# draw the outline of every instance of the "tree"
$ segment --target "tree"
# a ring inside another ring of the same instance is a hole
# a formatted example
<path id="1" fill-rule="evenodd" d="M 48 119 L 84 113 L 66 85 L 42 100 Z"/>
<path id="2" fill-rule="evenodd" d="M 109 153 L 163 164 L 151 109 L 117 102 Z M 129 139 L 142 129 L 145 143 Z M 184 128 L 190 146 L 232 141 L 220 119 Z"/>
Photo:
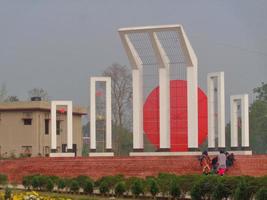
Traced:
<path id="1" fill-rule="evenodd" d="M 6 85 L 4 84 L 2 84 L 0 90 L 0 102 L 3 102 L 5 100 L 7 93 Z"/>
<path id="2" fill-rule="evenodd" d="M 250 112 L 249 116 L 250 122 L 250 139 L 253 152 L 262 154 L 263 153 L 267 153 L 267 145 L 265 141 L 267 141 L 267 89 L 267 84 L 261 83 L 263 84 L 259 87 L 255 88 L 253 91 L 256 96 L 256 101 L 254 101 L 250 107 Z"/>
<path id="3" fill-rule="evenodd" d="M 267 102 L 267 83 L 262 82 L 261 85 L 262 83 L 262 85 L 253 89 L 253 91 L 256 95 L 256 99 L 258 100 Z"/>
<path id="4" fill-rule="evenodd" d="M 40 97 L 42 100 L 47 101 L 49 100 L 48 92 L 42 88 L 34 88 L 29 91 L 28 92 L 29 99 L 31 99 L 33 97 Z"/>
<path id="5" fill-rule="evenodd" d="M 103 72 L 103 76 L 107 76 L 111 77 L 112 83 L 112 105 L 113 123 L 115 126 L 127 128 L 129 127 L 129 124 L 127 124 L 127 119 L 131 118 L 129 110 L 131 102 L 132 102 L 132 80 L 130 70 L 125 66 L 123 66 L 117 63 L 114 63 Z"/>
<path id="6" fill-rule="evenodd" d="M 8 102 L 15 102 L 19 101 L 19 98 L 16 96 L 9 96 L 3 101 Z"/>

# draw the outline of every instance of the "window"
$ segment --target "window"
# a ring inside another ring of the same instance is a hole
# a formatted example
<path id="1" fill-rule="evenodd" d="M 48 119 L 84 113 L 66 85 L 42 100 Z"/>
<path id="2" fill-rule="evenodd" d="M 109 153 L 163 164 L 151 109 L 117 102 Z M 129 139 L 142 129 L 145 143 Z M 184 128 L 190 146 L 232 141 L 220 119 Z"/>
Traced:
<path id="1" fill-rule="evenodd" d="M 30 118 L 25 118 L 27 119 L 23 119 L 24 123 L 24 125 L 32 125 L 32 119 Z"/>
<path id="2" fill-rule="evenodd" d="M 49 133 L 49 119 L 45 119 L 45 135 L 48 135 Z"/>
<path id="3" fill-rule="evenodd" d="M 56 134 L 59 135 L 60 135 L 61 129 L 61 122 L 62 121 L 58 120 L 56 122 Z"/>

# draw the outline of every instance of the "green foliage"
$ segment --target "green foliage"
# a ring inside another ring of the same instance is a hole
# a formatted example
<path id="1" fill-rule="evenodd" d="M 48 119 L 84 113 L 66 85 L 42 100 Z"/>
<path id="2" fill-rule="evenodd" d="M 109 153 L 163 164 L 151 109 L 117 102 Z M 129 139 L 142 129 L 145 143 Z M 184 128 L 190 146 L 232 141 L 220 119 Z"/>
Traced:
<path id="1" fill-rule="evenodd" d="M 76 193 L 78 192 L 80 188 L 79 183 L 77 180 L 73 179 L 72 181 L 71 179 L 70 186 L 70 191 Z"/>
<path id="2" fill-rule="evenodd" d="M 46 190 L 50 192 L 52 192 L 54 188 L 54 183 L 50 177 L 47 181 L 46 186 Z"/>
<path id="3" fill-rule="evenodd" d="M 256 198 L 254 199 L 259 200 L 266 200 L 267 198 L 267 186 L 266 188 L 262 188 L 259 190 L 258 191 L 256 194 Z"/>
<path id="4" fill-rule="evenodd" d="M 256 95 L 256 99 L 259 100 L 267 102 L 267 83 L 262 82 L 260 87 L 254 88 L 253 91 Z"/>
<path id="5" fill-rule="evenodd" d="M 181 192 L 181 194 L 184 198 L 186 194 L 188 192 L 189 192 L 192 187 L 192 185 L 200 179 L 200 176 L 198 175 L 184 175 L 182 176 L 177 176 L 176 179 L 179 185 Z"/>
<path id="6" fill-rule="evenodd" d="M 235 191 L 234 196 L 234 200 L 249 200 L 250 198 L 248 187 L 248 185 L 244 179 L 242 179 L 239 183 Z"/>
<path id="7" fill-rule="evenodd" d="M 150 177 L 146 179 L 146 183 L 147 191 L 150 192 L 153 197 L 155 197 L 159 192 L 159 187 L 155 178 L 151 177 Z"/>
<path id="8" fill-rule="evenodd" d="M 101 181 L 101 182 L 99 186 L 99 190 L 102 195 L 104 195 L 108 194 L 110 190 L 109 189 L 109 185 L 107 181 L 105 180 Z"/>
<path id="9" fill-rule="evenodd" d="M 7 176 L 3 174 L 0 174 L 0 185 L 6 185 L 7 183 Z"/>
<path id="10" fill-rule="evenodd" d="M 177 179 L 175 179 L 171 182 L 170 191 L 170 195 L 175 199 L 179 198 L 181 194 L 181 192 Z"/>
<path id="11" fill-rule="evenodd" d="M 40 189 L 39 188 L 40 182 L 39 181 L 39 177 L 37 176 L 33 176 L 33 178 L 31 180 L 31 185 L 34 190 Z"/>
<path id="12" fill-rule="evenodd" d="M 214 190 L 212 194 L 212 199 L 216 200 L 220 200 L 224 198 L 226 199 L 231 195 L 231 191 L 230 190 L 225 183 L 225 181 L 221 178 L 223 177 L 219 177 L 219 179 L 217 185 L 216 185 Z"/>
<path id="13" fill-rule="evenodd" d="M 125 191 L 126 193 L 126 187 L 125 182 L 121 181 L 122 182 L 117 183 L 115 187 L 115 193 L 117 197 L 118 195 L 118 197 L 123 195 L 124 193 Z"/>
<path id="14" fill-rule="evenodd" d="M 200 178 L 193 186 L 190 192 L 191 196 L 193 200 L 202 199 L 206 199 L 204 198 L 210 199 L 214 190 L 215 190 L 215 186 L 217 185 L 217 180 L 218 176 L 214 176 L 210 175 L 209 176 L 205 176 Z"/>
<path id="15" fill-rule="evenodd" d="M 92 180 L 88 178 L 89 179 L 85 180 L 84 184 L 82 184 L 82 186 L 84 193 L 88 194 L 92 194 L 93 193 L 93 189 L 94 185 Z"/>
<path id="16" fill-rule="evenodd" d="M 11 199 L 11 196 L 12 192 L 11 188 L 7 187 L 5 188 L 5 192 L 4 196 L 5 200 L 10 199 Z"/>
<path id="17" fill-rule="evenodd" d="M 63 190 L 66 186 L 66 181 L 63 179 L 59 179 L 57 184 L 58 188 L 58 189 Z"/>
<path id="18" fill-rule="evenodd" d="M 160 192 L 164 195 L 163 196 L 169 193 L 170 189 L 170 186 L 173 180 L 176 176 L 172 174 L 162 173 L 160 173 L 157 178 L 157 182 L 159 187 Z"/>
<path id="19" fill-rule="evenodd" d="M 133 183 L 131 187 L 132 194 L 136 197 L 140 196 L 139 195 L 144 193 L 144 189 L 142 180 L 140 179 L 136 179 Z"/>

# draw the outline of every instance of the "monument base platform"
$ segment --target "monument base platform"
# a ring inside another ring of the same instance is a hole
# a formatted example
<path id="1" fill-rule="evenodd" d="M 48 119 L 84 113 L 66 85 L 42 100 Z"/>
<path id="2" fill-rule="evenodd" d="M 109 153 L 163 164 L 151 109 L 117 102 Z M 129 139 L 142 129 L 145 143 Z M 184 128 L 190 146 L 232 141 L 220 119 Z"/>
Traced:
<path id="1" fill-rule="evenodd" d="M 186 155 L 191 156 L 199 156 L 203 153 L 199 151 L 193 151 L 191 152 L 130 152 L 130 156 L 188 156 Z"/>
<path id="2" fill-rule="evenodd" d="M 114 152 L 91 152 L 87 155 L 90 157 L 113 157 L 114 156 Z"/>
<path id="3" fill-rule="evenodd" d="M 226 151 L 229 153 L 233 153 L 235 155 L 252 155 L 252 151 L 250 150 L 234 150 L 230 151 Z M 208 151 L 208 154 L 211 155 L 218 155 L 219 153 L 219 151 Z"/>
<path id="4" fill-rule="evenodd" d="M 75 153 L 71 152 L 65 152 L 63 153 L 51 153 L 50 152 L 49 157 L 75 157 Z"/>

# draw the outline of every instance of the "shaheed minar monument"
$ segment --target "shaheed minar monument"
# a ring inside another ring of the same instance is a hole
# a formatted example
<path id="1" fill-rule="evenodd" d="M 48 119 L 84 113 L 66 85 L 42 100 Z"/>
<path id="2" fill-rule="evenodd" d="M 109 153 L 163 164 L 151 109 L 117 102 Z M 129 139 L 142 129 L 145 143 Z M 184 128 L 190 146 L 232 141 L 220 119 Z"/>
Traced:
<path id="1" fill-rule="evenodd" d="M 225 140 L 225 97 L 224 72 L 212 72 L 207 74 L 207 96 L 198 86 L 198 62 L 197 57 L 182 26 L 180 25 L 165 25 L 161 26 L 154 26 L 122 28 L 118 31 L 124 48 L 129 60 L 132 70 L 133 108 L 133 151 L 129 156 L 140 156 L 197 155 L 201 154 L 199 147 L 207 137 L 209 153 L 218 153 L 218 149 L 223 149 L 226 147 Z M 110 77 L 96 77 L 90 77 L 90 151 L 89 156 L 114 156 L 112 149 L 112 131 L 111 86 L 112 82 Z M 249 147 L 249 106 L 247 94 L 231 95 L 230 100 L 231 109 L 230 113 L 231 125 L 231 150 L 236 154 L 253 154 Z M 149 128 L 147 118 L 151 119 L 155 116 L 147 116 L 145 112 L 146 106 L 153 106 L 151 102 L 144 106 L 144 71 L 148 65 L 154 65 L 157 69 L 156 79 L 158 80 L 158 85 L 153 94 L 156 98 L 157 120 L 153 122 L 159 129 Z M 106 86 L 105 105 L 105 152 L 96 152 L 96 82 L 104 82 Z M 64 153 L 58 153 L 54 152 L 56 145 L 55 129 L 56 105 L 67 105 L 70 113 L 72 108 L 72 102 L 56 101 L 52 103 L 51 113 L 52 129 L 51 152 L 50 156 L 57 157 L 65 156 L 72 157 L 75 155 L 71 152 L 72 142 L 72 116 L 68 115 L 68 136 L 67 143 L 68 152 Z M 170 80 L 171 71 L 176 65 L 174 64 L 182 64 L 186 73 L 184 80 Z M 153 152 L 144 152 L 144 134 L 147 134 L 149 140 L 153 144 L 157 147 L 157 151 Z M 176 105 L 177 111 L 184 117 L 178 121 L 173 114 L 173 109 Z M 179 88 L 184 88 L 184 96 L 180 95 Z M 241 129 L 241 139 L 239 138 L 238 130 Z M 200 103 L 201 94 L 204 100 Z M 158 134 L 148 134 L 154 131 Z M 204 113 L 200 119 L 200 112 Z M 179 106 L 181 101 L 184 107 Z M 178 97 L 174 98 L 174 92 Z"/>

